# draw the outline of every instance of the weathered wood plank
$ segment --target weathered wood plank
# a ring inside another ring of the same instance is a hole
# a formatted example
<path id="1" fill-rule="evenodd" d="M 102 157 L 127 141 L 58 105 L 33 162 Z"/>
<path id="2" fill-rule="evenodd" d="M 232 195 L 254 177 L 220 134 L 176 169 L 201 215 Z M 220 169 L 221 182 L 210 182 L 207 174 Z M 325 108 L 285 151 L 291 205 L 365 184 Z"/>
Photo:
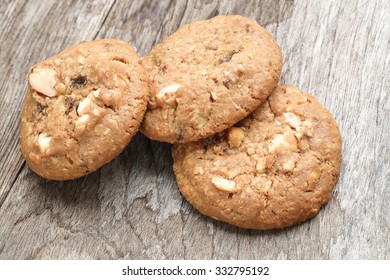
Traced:
<path id="1" fill-rule="evenodd" d="M 390 34 L 390 2 L 384 1 L 240 1 L 116 1 L 105 4 L 95 1 L 90 3 L 78 2 L 40 5 L 38 1 L 12 1 L 0 6 L 0 55 L 5 64 L 0 70 L 0 115 L 1 119 L 0 182 L 0 222 L 0 259 L 50 258 L 105 259 L 178 259 L 386 259 L 390 258 L 389 164 L 390 68 L 389 42 Z M 284 62 L 281 83 L 296 86 L 313 94 L 332 112 L 339 123 L 343 139 L 343 163 L 340 181 L 329 204 L 311 221 L 285 230 L 264 232 L 245 230 L 215 221 L 201 215 L 182 198 L 175 184 L 170 153 L 170 145 L 151 141 L 139 134 L 118 158 L 98 171 L 78 180 L 63 182 L 51 182 L 38 177 L 23 164 L 17 145 L 19 116 L 24 92 L 24 77 L 29 65 L 81 40 L 96 38 L 115 37 L 131 43 L 142 56 L 180 26 L 195 19 L 209 18 L 217 14 L 239 14 L 255 19 L 273 33 L 282 47 Z"/>

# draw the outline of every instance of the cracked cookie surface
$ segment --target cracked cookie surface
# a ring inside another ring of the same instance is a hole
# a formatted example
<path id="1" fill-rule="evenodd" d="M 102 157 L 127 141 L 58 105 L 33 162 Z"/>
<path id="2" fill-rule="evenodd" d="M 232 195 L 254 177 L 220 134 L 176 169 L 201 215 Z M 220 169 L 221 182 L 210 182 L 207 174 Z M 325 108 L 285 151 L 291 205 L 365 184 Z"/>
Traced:
<path id="1" fill-rule="evenodd" d="M 278 83 L 282 65 L 280 48 L 270 34 L 255 21 L 239 16 L 218 16 L 208 20 L 195 21 L 182 27 L 156 47 L 144 58 L 143 62 L 149 77 L 150 95 L 147 112 L 141 127 L 141 132 L 151 139 L 173 143 L 182 143 L 202 139 L 222 131 L 248 115 L 266 99 Z"/>
<path id="2" fill-rule="evenodd" d="M 143 118 L 148 98 L 148 85 L 145 71 L 141 64 L 141 59 L 131 46 L 122 41 L 114 39 L 105 39 L 89 42 L 83 42 L 33 66 L 29 71 L 28 80 L 28 88 L 23 109 L 20 138 L 21 151 L 31 169 L 44 178 L 56 180 L 64 180 L 78 178 L 96 170 L 119 154 L 131 140 L 132 136 L 136 133 Z"/>
<path id="3" fill-rule="evenodd" d="M 317 214 L 322 206 L 328 201 L 339 176 L 341 156 L 341 138 L 337 124 L 329 112 L 318 103 L 312 96 L 293 87 L 278 87 L 263 105 L 233 127 L 216 135 L 195 143 L 176 144 L 173 149 L 174 169 L 178 185 L 183 196 L 200 212 L 215 219 L 227 222 L 240 227 L 261 230 L 282 228 L 305 221 Z"/>

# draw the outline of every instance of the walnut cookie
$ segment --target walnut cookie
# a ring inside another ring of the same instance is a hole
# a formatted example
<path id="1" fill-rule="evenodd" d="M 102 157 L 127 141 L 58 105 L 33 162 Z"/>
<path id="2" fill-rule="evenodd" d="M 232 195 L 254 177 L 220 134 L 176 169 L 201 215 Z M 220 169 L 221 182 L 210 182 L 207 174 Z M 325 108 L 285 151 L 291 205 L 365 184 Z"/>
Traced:
<path id="1" fill-rule="evenodd" d="M 141 132 L 151 139 L 173 143 L 182 143 L 202 139 L 224 130 L 248 115 L 263 102 L 271 93 L 278 83 L 282 65 L 281 51 L 278 45 L 270 34 L 255 21 L 241 16 L 218 16 L 208 20 L 202 20 L 193 22 L 182 27 L 156 47 L 144 58 L 143 63 L 149 76 L 150 98 L 144 120 L 140 128 Z"/>
<path id="2" fill-rule="evenodd" d="M 328 202 L 339 175 L 341 156 L 341 140 L 337 124 L 329 112 L 318 103 L 312 96 L 293 87 L 278 87 L 266 102 L 245 119 L 226 131 L 198 142 L 174 145 L 173 152 L 175 174 L 181 192 L 196 209 L 208 216 L 243 228 L 267 230 L 287 227 L 307 220 L 318 213 L 322 205 Z"/>
<path id="3" fill-rule="evenodd" d="M 132 136 L 136 133 L 144 115 L 148 98 L 148 89 L 146 73 L 141 64 L 141 59 L 131 46 L 122 41 L 114 39 L 105 39 L 89 42 L 83 42 L 33 66 L 28 74 L 28 88 L 23 109 L 20 138 L 20 145 L 22 153 L 31 169 L 44 178 L 56 180 L 64 180 L 78 178 L 96 170 L 117 156 L 131 140 Z"/>

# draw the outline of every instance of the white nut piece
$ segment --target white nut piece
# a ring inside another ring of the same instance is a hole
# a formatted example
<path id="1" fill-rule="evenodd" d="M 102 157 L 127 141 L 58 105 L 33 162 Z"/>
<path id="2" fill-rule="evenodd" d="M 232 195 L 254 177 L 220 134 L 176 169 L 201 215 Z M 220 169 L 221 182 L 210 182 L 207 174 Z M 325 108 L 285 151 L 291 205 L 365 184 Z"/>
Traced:
<path id="1" fill-rule="evenodd" d="M 227 192 L 232 193 L 236 192 L 238 189 L 236 186 L 236 184 L 233 180 L 229 180 L 224 178 L 218 177 L 214 177 L 213 179 L 212 177 L 212 182 L 216 188 L 217 187 L 219 190 Z"/>
<path id="2" fill-rule="evenodd" d="M 270 153 L 275 153 L 287 151 L 291 151 L 293 152 L 297 151 L 297 144 L 295 139 L 289 139 L 287 138 L 288 136 L 284 134 L 277 134 L 272 140 L 268 148 Z"/>
<path id="3" fill-rule="evenodd" d="M 45 69 L 35 68 L 29 76 L 29 82 L 31 86 L 34 90 L 43 94 L 49 97 L 53 97 L 57 96 L 57 92 L 55 88 L 57 82 L 55 78 L 56 74 L 55 70 L 49 69 Z"/>
<path id="4" fill-rule="evenodd" d="M 77 108 L 77 114 L 80 116 L 86 114 L 87 114 L 93 110 L 94 108 L 94 102 L 93 104 L 92 98 L 93 94 L 90 94 L 80 102 Z"/>
<path id="5" fill-rule="evenodd" d="M 301 127 L 300 128 L 301 122 L 301 117 L 293 113 L 289 112 L 285 113 L 283 113 L 284 117 L 285 117 L 286 121 L 289 126 L 297 131 L 299 131 Z"/>
<path id="6" fill-rule="evenodd" d="M 40 152 L 45 153 L 49 147 L 52 139 L 53 138 L 49 136 L 45 133 L 42 133 L 38 135 L 38 144 L 40 151 Z"/>
<path id="7" fill-rule="evenodd" d="M 204 174 L 204 169 L 203 168 L 199 166 L 200 167 L 196 167 L 194 173 L 195 175 L 199 175 L 197 174 L 202 175 Z"/>
<path id="8" fill-rule="evenodd" d="M 87 124 L 89 122 L 90 118 L 89 114 L 84 114 L 86 115 L 83 115 L 77 119 L 75 121 L 75 125 L 76 129 L 83 130 Z"/>
<path id="9" fill-rule="evenodd" d="M 172 84 L 160 90 L 156 95 L 158 99 L 164 99 L 165 96 L 172 93 L 174 93 L 182 86 L 179 84 Z"/>
<path id="10" fill-rule="evenodd" d="M 264 192 L 268 192 L 270 189 L 273 183 L 272 181 L 266 181 L 264 185 L 263 184 L 263 188 L 262 188 Z"/>
<path id="11" fill-rule="evenodd" d="M 208 117 L 203 116 L 199 115 L 197 121 L 197 127 L 198 129 L 202 129 L 207 123 L 209 121 Z"/>
<path id="12" fill-rule="evenodd" d="M 290 160 L 287 161 L 282 164 L 283 171 L 288 172 L 292 171 L 295 167 L 295 165 L 294 161 L 290 159 Z"/>
<path id="13" fill-rule="evenodd" d="M 266 169 L 266 157 L 262 157 L 258 159 L 256 165 L 256 169 L 258 173 L 263 173 Z"/>
<path id="14" fill-rule="evenodd" d="M 99 98 L 100 97 L 101 89 L 101 88 L 96 89 L 98 90 L 92 91 L 92 93 L 95 98 Z"/>
<path id="15" fill-rule="evenodd" d="M 312 122 L 308 120 L 302 121 L 300 116 L 297 115 L 293 113 L 288 112 L 283 114 L 285 118 L 288 125 L 292 128 L 296 130 L 295 136 L 296 136 L 299 141 L 301 139 L 303 135 L 306 135 L 310 137 L 313 137 L 313 132 L 312 134 L 311 128 L 313 127 L 313 123 Z"/>
<path id="16" fill-rule="evenodd" d="M 176 98 L 174 94 L 181 86 L 180 84 L 172 84 L 162 89 L 157 93 L 156 98 L 156 104 L 159 106 L 163 106 L 168 105 L 172 107 L 174 107 L 176 104 Z"/>
<path id="17" fill-rule="evenodd" d="M 311 121 L 307 120 L 306 120 L 302 122 L 302 128 L 306 135 L 310 137 L 313 137 L 313 133 L 312 129 L 313 127 L 313 123 Z"/>

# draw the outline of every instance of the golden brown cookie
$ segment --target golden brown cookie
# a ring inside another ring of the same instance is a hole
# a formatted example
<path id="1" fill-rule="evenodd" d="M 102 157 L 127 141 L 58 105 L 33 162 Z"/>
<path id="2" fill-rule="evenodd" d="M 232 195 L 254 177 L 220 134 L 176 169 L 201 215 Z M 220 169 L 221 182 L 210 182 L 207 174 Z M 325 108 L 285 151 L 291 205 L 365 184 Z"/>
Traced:
<path id="1" fill-rule="evenodd" d="M 90 42 L 83 42 L 33 66 L 29 71 L 28 80 L 28 89 L 22 114 L 20 141 L 21 150 L 31 169 L 44 178 L 56 180 L 65 180 L 80 177 L 94 171 L 117 156 L 131 140 L 132 136 L 136 133 L 144 115 L 148 98 L 148 88 L 146 74 L 141 64 L 140 58 L 133 48 L 125 42 L 113 39 L 106 39 Z"/>
<path id="2" fill-rule="evenodd" d="M 254 229 L 271 229 L 282 228 L 305 221 L 318 213 L 320 209 L 329 199 L 339 176 L 341 156 L 341 140 L 337 124 L 329 112 L 320 105 L 312 96 L 293 87 L 278 87 L 265 103 L 245 119 L 226 131 L 217 135 L 195 143 L 177 144 L 173 148 L 174 169 L 180 191 L 196 209 L 208 216 L 240 227 Z"/>
<path id="3" fill-rule="evenodd" d="M 149 76 L 150 98 L 144 121 L 141 127 L 141 132 L 151 139 L 173 143 L 195 141 L 222 131 L 248 115 L 266 99 L 278 83 L 282 65 L 280 48 L 271 35 L 255 21 L 241 16 L 218 16 L 208 20 L 195 21 L 182 27 L 151 51 L 144 59 L 143 63 Z"/>

